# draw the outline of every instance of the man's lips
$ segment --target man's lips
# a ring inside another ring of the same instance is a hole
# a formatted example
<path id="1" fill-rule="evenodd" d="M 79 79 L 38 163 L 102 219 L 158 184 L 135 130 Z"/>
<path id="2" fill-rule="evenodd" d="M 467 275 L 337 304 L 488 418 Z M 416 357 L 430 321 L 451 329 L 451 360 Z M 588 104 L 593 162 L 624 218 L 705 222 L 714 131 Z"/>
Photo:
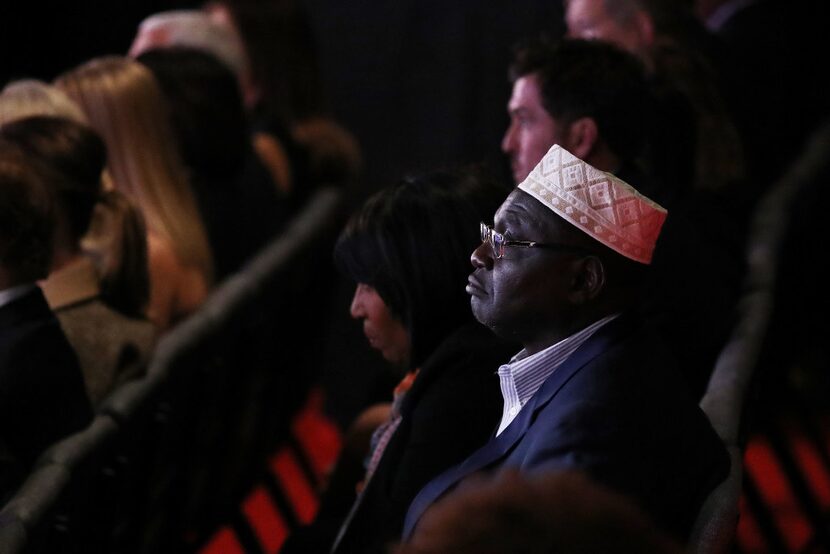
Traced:
<path id="1" fill-rule="evenodd" d="M 472 275 L 468 278 L 468 283 L 465 289 L 467 293 L 473 296 L 478 296 L 485 295 L 486 291 L 479 281 Z"/>
<path id="2" fill-rule="evenodd" d="M 369 343 L 372 348 L 377 348 L 377 344 L 378 340 L 374 332 L 368 329 L 364 326 L 363 332 L 365 337 Z"/>

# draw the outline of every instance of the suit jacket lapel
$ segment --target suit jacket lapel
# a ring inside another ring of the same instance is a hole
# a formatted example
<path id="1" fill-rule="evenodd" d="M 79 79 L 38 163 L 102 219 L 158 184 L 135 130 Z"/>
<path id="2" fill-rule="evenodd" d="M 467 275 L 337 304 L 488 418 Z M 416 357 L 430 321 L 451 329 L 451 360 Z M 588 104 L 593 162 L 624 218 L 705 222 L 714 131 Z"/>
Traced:
<path id="1" fill-rule="evenodd" d="M 408 540 L 423 512 L 441 496 L 463 479 L 476 472 L 484 469 L 508 454 L 525 434 L 533 421 L 537 412 L 550 402 L 567 381 L 580 369 L 600 354 L 605 351 L 631 328 L 631 319 L 624 314 L 602 327 L 584 343 L 564 362 L 554 372 L 528 402 L 501 435 L 495 437 L 460 464 L 446 471 L 428 483 L 419 493 L 410 505 L 404 524 L 403 539 Z"/>
<path id="2" fill-rule="evenodd" d="M 613 343 L 628 335 L 631 329 L 635 327 L 630 316 L 623 314 L 601 327 L 564 362 L 548 378 L 528 402 L 520 413 L 525 412 L 534 413 L 546 406 L 565 384 L 584 366 L 598 356 L 609 349 Z"/>

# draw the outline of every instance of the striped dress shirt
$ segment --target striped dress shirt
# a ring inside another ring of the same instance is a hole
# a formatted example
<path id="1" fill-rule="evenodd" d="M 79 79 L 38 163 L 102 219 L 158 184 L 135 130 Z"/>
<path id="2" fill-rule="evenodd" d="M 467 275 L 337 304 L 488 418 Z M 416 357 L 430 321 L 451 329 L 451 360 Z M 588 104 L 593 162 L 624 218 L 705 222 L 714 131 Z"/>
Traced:
<path id="1" fill-rule="evenodd" d="M 504 401 L 503 414 L 496 436 L 500 435 L 519 413 L 521 409 L 537 391 L 551 374 L 596 331 L 620 314 L 613 314 L 597 321 L 574 334 L 535 354 L 528 356 L 524 349 L 511 359 L 509 363 L 501 366 L 497 372 Z"/>

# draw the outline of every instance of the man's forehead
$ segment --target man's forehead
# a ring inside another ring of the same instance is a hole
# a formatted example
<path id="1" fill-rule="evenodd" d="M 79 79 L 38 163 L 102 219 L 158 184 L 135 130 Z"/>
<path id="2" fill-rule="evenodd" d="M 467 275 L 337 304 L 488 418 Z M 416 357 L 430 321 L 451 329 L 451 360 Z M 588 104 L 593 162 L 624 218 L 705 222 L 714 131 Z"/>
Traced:
<path id="1" fill-rule="evenodd" d="M 514 83 L 512 93 L 508 103 L 509 109 L 515 109 L 532 104 L 540 104 L 541 97 L 538 82 L 538 78 L 536 73 L 531 73 L 519 77 Z"/>
<path id="2" fill-rule="evenodd" d="M 495 219 L 496 224 L 504 224 L 539 230 L 547 230 L 556 225 L 559 217 L 530 195 L 519 189 L 515 189 L 508 197 L 496 212 Z"/>
<path id="3" fill-rule="evenodd" d="M 574 0 L 566 4 L 565 17 L 566 24 L 568 28 L 568 35 L 577 37 L 588 38 L 595 38 L 592 33 L 596 32 L 598 27 L 615 23 L 608 14 L 604 1 L 592 1 Z"/>

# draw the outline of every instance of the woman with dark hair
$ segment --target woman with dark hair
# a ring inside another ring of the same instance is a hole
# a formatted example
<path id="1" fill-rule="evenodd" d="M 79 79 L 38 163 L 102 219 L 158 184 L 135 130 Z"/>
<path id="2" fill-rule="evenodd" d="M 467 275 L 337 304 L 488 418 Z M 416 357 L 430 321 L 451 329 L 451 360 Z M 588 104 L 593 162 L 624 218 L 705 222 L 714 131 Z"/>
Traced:
<path id="1" fill-rule="evenodd" d="M 489 220 L 508 191 L 471 172 L 440 171 L 404 180 L 372 196 L 350 220 L 335 246 L 335 262 L 341 271 L 358 283 L 350 310 L 353 317 L 361 320 L 368 340 L 387 360 L 407 372 L 397 389 L 390 416 L 375 432 L 361 491 L 340 530 L 336 552 L 376 552 L 399 536 L 408 505 L 423 485 L 438 473 L 464 459 L 493 433 L 502 409 L 496 369 L 510 357 L 511 346 L 500 341 L 473 319 L 464 288 L 470 271 L 470 254 L 480 241 L 479 221 Z M 341 514 L 331 514 L 332 497 L 326 496 L 313 533 L 300 532 L 288 551 L 328 551 L 333 537 L 323 529 Z M 316 545 L 301 543 L 313 536 Z"/>

